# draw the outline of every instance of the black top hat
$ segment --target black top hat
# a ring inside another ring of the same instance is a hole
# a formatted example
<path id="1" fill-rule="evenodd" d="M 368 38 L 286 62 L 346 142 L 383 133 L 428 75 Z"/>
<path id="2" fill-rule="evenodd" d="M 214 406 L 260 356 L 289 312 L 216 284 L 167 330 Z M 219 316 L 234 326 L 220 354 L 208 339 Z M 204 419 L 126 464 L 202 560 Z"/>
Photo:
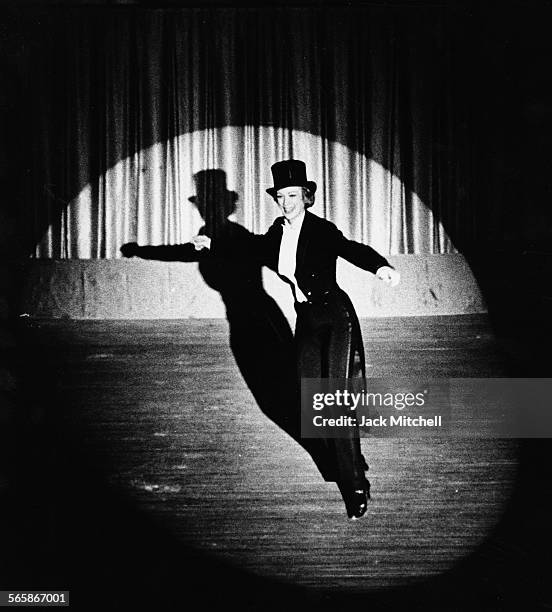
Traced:
<path id="1" fill-rule="evenodd" d="M 314 194 L 316 190 L 317 186 L 315 182 L 307 180 L 306 173 L 306 166 L 303 161 L 290 159 L 278 162 L 272 165 L 271 169 L 273 177 L 274 186 L 265 190 L 268 194 L 275 198 L 277 191 L 285 187 L 296 186 L 306 187 Z"/>

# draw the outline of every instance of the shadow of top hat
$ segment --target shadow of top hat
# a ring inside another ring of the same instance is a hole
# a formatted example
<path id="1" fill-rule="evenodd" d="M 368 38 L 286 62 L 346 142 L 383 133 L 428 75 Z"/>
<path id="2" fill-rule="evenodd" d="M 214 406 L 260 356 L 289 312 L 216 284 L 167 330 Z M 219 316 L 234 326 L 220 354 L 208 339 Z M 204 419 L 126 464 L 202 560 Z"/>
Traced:
<path id="1" fill-rule="evenodd" d="M 196 194 L 188 198 L 200 211 L 215 208 L 226 216 L 230 215 L 234 212 L 238 196 L 236 192 L 227 189 L 226 180 L 226 172 L 219 169 L 210 169 L 197 172 L 193 177 L 196 189 Z"/>

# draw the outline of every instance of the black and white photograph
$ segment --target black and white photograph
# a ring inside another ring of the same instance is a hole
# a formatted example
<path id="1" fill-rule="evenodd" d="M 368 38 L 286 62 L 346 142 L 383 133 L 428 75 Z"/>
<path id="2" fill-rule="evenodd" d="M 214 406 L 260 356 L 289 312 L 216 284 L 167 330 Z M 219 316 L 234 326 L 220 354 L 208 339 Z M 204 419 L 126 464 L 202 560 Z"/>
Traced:
<path id="1" fill-rule="evenodd" d="M 552 3 L 545 1 L 513 2 L 366 0 L 241 2 L 237 0 L 16 0 L 0 1 L 0 607 L 67 607 L 76 611 L 189 610 L 296 611 L 510 611 L 552 609 L 552 124 Z"/>

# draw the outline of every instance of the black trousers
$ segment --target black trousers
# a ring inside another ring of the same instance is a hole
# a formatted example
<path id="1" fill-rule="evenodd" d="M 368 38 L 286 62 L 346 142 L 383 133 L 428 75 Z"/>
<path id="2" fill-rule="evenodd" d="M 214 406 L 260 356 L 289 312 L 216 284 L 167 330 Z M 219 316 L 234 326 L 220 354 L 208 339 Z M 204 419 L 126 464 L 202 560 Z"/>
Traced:
<path id="1" fill-rule="evenodd" d="M 295 337 L 297 354 L 298 372 L 300 378 L 326 378 L 347 379 L 355 377 L 365 377 L 364 351 L 359 322 L 349 297 L 341 289 L 337 288 L 317 303 L 296 303 L 297 320 Z M 363 489 L 366 482 L 364 471 L 368 468 L 361 453 L 358 427 L 346 427 L 341 438 L 325 438 L 318 441 L 320 453 L 324 458 L 319 462 L 325 464 L 325 476 L 327 480 L 335 480 L 339 485 L 349 489 Z"/>

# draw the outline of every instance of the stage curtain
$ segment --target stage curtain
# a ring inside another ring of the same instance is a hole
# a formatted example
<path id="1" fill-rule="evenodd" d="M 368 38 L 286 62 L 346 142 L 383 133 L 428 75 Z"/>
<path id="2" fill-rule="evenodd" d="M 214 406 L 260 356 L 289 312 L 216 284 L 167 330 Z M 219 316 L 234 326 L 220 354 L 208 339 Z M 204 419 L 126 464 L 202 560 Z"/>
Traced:
<path id="1" fill-rule="evenodd" d="M 264 232 L 278 212 L 265 190 L 271 183 L 270 165 L 289 156 L 305 160 L 310 178 L 318 183 L 314 212 L 335 222 L 348 237 L 370 244 L 384 254 L 455 252 L 454 234 L 469 233 L 473 218 L 469 202 L 470 151 L 466 126 L 468 112 L 460 73 L 463 68 L 455 48 L 454 26 L 437 11 L 396 12 L 384 9 L 310 8 L 283 9 L 222 8 L 169 10 L 62 8 L 45 12 L 33 25 L 28 92 L 28 179 L 24 206 L 25 226 L 32 256 L 45 258 L 116 258 L 122 243 L 135 240 L 142 244 L 172 244 L 188 241 L 202 226 L 202 218 L 191 200 L 198 188 L 193 176 L 205 169 L 223 170 L 227 189 L 238 195 L 233 218 L 255 232 Z"/>

